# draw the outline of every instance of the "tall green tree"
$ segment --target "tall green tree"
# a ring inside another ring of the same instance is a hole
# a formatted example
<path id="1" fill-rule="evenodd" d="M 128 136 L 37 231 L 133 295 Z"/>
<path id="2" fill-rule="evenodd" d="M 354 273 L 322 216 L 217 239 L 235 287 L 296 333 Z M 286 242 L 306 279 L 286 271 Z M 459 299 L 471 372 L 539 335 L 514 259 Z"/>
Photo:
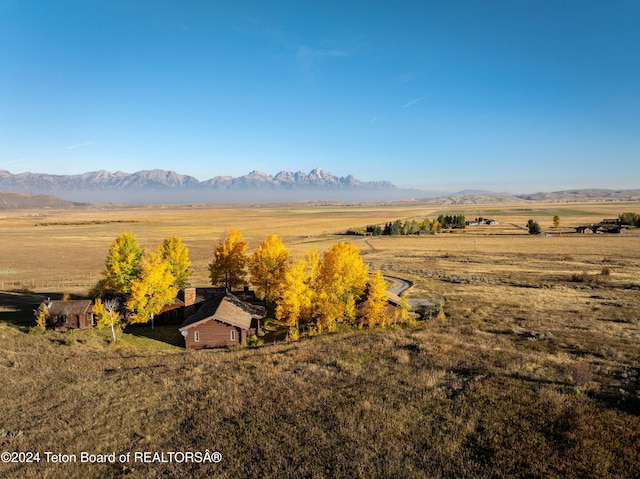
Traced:
<path id="1" fill-rule="evenodd" d="M 246 270 L 248 259 L 246 252 L 248 246 L 239 230 L 234 228 L 229 230 L 214 251 L 214 260 L 209 264 L 210 278 L 213 286 L 223 286 L 228 289 L 232 289 L 241 286 L 245 284 Z"/>

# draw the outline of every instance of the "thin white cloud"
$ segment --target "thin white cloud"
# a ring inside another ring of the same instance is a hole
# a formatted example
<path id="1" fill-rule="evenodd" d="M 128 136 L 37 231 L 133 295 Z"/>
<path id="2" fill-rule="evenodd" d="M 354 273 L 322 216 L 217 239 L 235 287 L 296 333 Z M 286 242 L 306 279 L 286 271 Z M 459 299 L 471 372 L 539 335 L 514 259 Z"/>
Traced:
<path id="1" fill-rule="evenodd" d="M 412 100 L 403 105 L 402 108 L 406 108 L 410 107 L 415 104 L 423 100 L 424 98 L 425 97 L 420 97 Z"/>
<path id="2" fill-rule="evenodd" d="M 377 117 L 372 117 L 369 121 L 369 122 L 367 123 L 372 124 L 378 121 L 379 118 Z"/>
<path id="3" fill-rule="evenodd" d="M 312 79 L 318 71 L 321 59 L 342 58 L 353 56 L 353 53 L 347 50 L 341 49 L 322 49 L 301 45 L 297 47 L 295 56 L 298 66 L 304 75 L 311 79 Z"/>
<path id="4" fill-rule="evenodd" d="M 346 50 L 338 49 L 319 49 L 307 46 L 302 45 L 297 48 L 296 56 L 299 61 L 305 62 L 310 61 L 316 58 L 320 58 L 327 57 L 331 58 L 342 57 L 346 57 L 351 56 L 351 53 Z"/>
<path id="5" fill-rule="evenodd" d="M 89 141 L 81 143 L 72 145 L 67 147 L 68 150 L 72 150 L 83 147 L 87 146 L 92 145 L 95 143 L 90 141 Z"/>
<path id="6" fill-rule="evenodd" d="M 395 88 L 396 87 L 398 87 L 403 86 L 414 81 L 418 78 L 417 75 L 410 73 L 405 73 L 407 74 L 400 75 L 396 80 Z"/>

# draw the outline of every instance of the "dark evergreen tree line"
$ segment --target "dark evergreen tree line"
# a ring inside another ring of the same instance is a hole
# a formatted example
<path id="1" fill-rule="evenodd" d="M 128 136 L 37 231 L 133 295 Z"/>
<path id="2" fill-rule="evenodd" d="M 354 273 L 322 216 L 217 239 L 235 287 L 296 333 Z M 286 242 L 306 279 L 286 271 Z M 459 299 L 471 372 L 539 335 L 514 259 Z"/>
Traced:
<path id="1" fill-rule="evenodd" d="M 640 227 L 640 214 L 638 214 L 630 212 L 627 212 L 620 215 L 619 216 L 620 224 L 632 226 Z"/>

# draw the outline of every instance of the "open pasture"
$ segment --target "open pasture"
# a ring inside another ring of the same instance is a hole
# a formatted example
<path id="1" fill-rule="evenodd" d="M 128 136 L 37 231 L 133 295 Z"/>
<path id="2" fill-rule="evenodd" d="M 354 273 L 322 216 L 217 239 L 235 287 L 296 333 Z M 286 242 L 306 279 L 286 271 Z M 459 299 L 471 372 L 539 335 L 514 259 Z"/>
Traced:
<path id="1" fill-rule="evenodd" d="M 46 450 L 69 454 L 141 451 L 219 450 L 224 456 L 221 464 L 0 464 L 2 477 L 390 477 L 495 477 L 632 478 L 640 474 L 640 232 L 633 229 L 629 235 L 578 235 L 569 226 L 594 223 L 627 211 L 640 211 L 640 204 L 599 204 L 430 207 L 426 206 L 152 207 L 90 209 L 82 211 L 8 212 L 0 220 L 0 280 L 9 291 L 0 292 L 0 321 L 17 324 L 33 321 L 30 311 L 43 295 L 67 291 L 82 294 L 98 279 L 108 247 L 119 232 L 132 231 L 144 247 L 155 247 L 164 238 L 176 233 L 191 250 L 195 285 L 207 285 L 206 265 L 220 236 L 233 225 L 241 230 L 253 249 L 268 234 L 278 234 L 296 256 L 316 246 L 322 251 L 335 241 L 353 241 L 371 266 L 414 282 L 409 295 L 443 298 L 446 319 L 424 321 L 413 327 L 342 332 L 257 348 L 215 351 L 183 351 L 145 336 L 128 334 L 116 348 L 106 342 L 107 333 L 92 331 L 34 334 L 0 323 L 0 370 L 3 378 L 0 446 L 8 451 Z M 404 219 L 434 218 L 442 212 L 495 218 L 500 225 L 467 228 L 433 236 L 362 237 L 334 235 L 349 228 Z M 531 236 L 522 228 L 531 217 L 552 236 Z M 551 228 L 554 214 L 561 216 L 559 232 Z"/>
<path id="2" fill-rule="evenodd" d="M 167 237 L 178 235 L 190 250 L 194 273 L 192 280 L 195 285 L 206 285 L 208 281 L 207 266 L 211 260 L 214 249 L 223 234 L 232 227 L 240 228 L 251 249 L 255 248 L 266 236 L 277 233 L 293 253 L 303 254 L 315 244 L 321 251 L 332 243 L 332 235 L 360 222 L 383 222 L 390 216 L 406 218 L 425 210 L 405 207 L 251 207 L 197 206 L 152 206 L 116 208 L 108 207 L 77 210 L 4 212 L 0 217 L 0 289 L 28 289 L 34 291 L 51 291 L 51 288 L 79 294 L 85 293 L 97 280 L 103 267 L 107 251 L 116 236 L 125 231 L 131 231 L 143 247 L 155 248 Z"/>
<path id="3" fill-rule="evenodd" d="M 154 249 L 164 238 L 177 234 L 190 250 L 194 286 L 208 286 L 208 267 L 214 246 L 230 227 L 241 229 L 252 250 L 269 234 L 278 234 L 295 256 L 301 256 L 314 247 L 324 250 L 336 241 L 350 241 L 360 248 L 365 262 L 390 274 L 411 280 L 414 285 L 407 295 L 417 297 L 445 298 L 447 313 L 455 323 L 467 322 L 477 329 L 545 332 L 567 340 L 562 343 L 576 352 L 588 346 L 614 349 L 630 360 L 637 351 L 640 310 L 640 231 L 634 229 L 627 235 L 574 233 L 574 227 L 616 217 L 624 211 L 640 211 L 640 204 L 614 203 L 458 205 L 454 208 L 424 205 L 262 206 L 255 207 L 192 205 L 119 207 L 107 206 L 78 210 L 6 212 L 0 220 L 0 289 L 8 291 L 0 296 L 0 311 L 14 323 L 32 322 L 32 310 L 40 297 L 64 293 L 85 294 L 100 276 L 106 253 L 113 239 L 124 230 L 133 232 L 142 246 Z M 498 226 L 473 226 L 436 235 L 367 237 L 337 235 L 349 229 L 406 219 L 436 218 L 440 213 L 497 219 Z M 533 217 L 550 236 L 529 236 L 524 225 Z M 555 229 L 551 220 L 556 213 L 561 219 L 560 228 Z M 592 336 L 598 330 L 604 337 Z"/>
<path id="4" fill-rule="evenodd" d="M 53 288 L 68 292 L 82 294 L 98 279 L 107 250 L 116 236 L 125 231 L 132 231 L 143 247 L 154 248 L 165 238 L 177 234 L 189 248 L 194 271 L 193 284 L 200 285 L 207 284 L 207 268 L 213 249 L 225 231 L 234 226 L 242 231 L 251 248 L 255 248 L 267 235 L 278 234 L 294 255 L 303 254 L 315 245 L 321 251 L 333 242 L 346 239 L 334 235 L 349 228 L 383 223 L 396 220 L 434 218 L 441 213 L 464 213 L 468 220 L 478 216 L 495 218 L 501 224 L 490 227 L 472 227 L 454 234 L 469 237 L 464 241 L 451 241 L 448 234 L 427 238 L 403 238 L 380 245 L 392 258 L 395 250 L 436 253 L 480 249 L 490 253 L 493 247 L 514 255 L 539 253 L 552 255 L 577 253 L 605 256 L 633 255 L 633 238 L 581 238 L 574 234 L 557 241 L 522 241 L 511 236 L 526 234 L 523 228 L 529 218 L 534 218 L 546 231 L 552 231 L 552 216 L 558 214 L 561 218 L 561 225 L 557 233 L 569 233 L 573 226 L 597 222 L 606 217 L 615 217 L 622 212 L 638 210 L 640 205 L 624 203 L 561 205 L 502 205 L 441 207 L 425 205 L 349 206 L 265 206 L 153 205 L 133 207 L 98 206 L 75 210 L 7 211 L 0 214 L 0 290 L 27 289 L 33 291 L 49 291 Z M 371 249 L 356 237 L 348 237 L 366 251 Z M 499 235 L 508 235 L 508 239 L 492 239 Z"/>

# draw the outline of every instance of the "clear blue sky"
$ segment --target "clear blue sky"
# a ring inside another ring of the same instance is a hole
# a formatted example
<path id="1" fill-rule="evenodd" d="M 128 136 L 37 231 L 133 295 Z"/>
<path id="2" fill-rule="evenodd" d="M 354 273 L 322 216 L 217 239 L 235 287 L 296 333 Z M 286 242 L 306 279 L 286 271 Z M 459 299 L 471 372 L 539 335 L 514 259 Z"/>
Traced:
<path id="1" fill-rule="evenodd" d="M 308 171 L 317 166 L 340 176 L 351 173 L 362 180 L 389 180 L 399 185 L 445 191 L 473 188 L 520 192 L 590 187 L 640 188 L 640 2 L 636 1 L 371 1 L 240 1 L 0 0 L 0 168 L 12 171 L 72 174 L 101 169 L 130 172 L 154 168 L 171 169 L 203 180 L 218 175 L 243 175 L 254 169 L 273 174 L 281 170 Z"/>

